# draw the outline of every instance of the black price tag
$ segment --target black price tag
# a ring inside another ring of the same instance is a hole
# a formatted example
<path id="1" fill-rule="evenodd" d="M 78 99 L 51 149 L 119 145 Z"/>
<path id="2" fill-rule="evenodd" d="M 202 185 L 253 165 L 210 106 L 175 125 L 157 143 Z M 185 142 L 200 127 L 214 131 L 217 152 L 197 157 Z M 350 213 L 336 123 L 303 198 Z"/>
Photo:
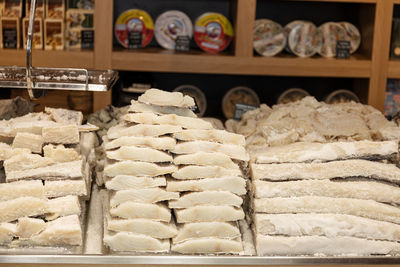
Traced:
<path id="1" fill-rule="evenodd" d="M 17 48 L 17 29 L 3 29 L 3 47 L 6 48 Z"/>
<path id="2" fill-rule="evenodd" d="M 189 108 L 193 111 L 193 112 L 197 114 L 197 113 L 201 113 L 200 112 L 197 102 L 195 98 L 193 98 L 195 103 L 195 106 Z"/>
<path id="3" fill-rule="evenodd" d="M 258 108 L 258 107 L 250 105 L 242 104 L 235 104 L 235 108 L 234 115 L 233 119 L 236 120 L 240 121 L 243 114 L 247 112 L 248 111 L 253 110 Z"/>
<path id="4" fill-rule="evenodd" d="M 94 30 L 83 30 L 81 33 L 81 48 L 84 49 L 93 49 L 94 47 Z"/>
<path id="5" fill-rule="evenodd" d="M 142 32 L 132 31 L 131 30 L 128 34 L 128 48 L 130 49 L 134 49 L 141 48 L 142 46 Z"/>
<path id="6" fill-rule="evenodd" d="M 351 45 L 350 41 L 346 40 L 338 40 L 336 44 L 336 58 L 343 59 L 347 59 L 350 57 L 350 53 Z"/>
<path id="7" fill-rule="evenodd" d="M 190 45 L 190 40 L 189 36 L 185 35 L 180 35 L 182 36 L 177 36 L 176 40 L 175 41 L 175 50 L 178 51 L 189 51 Z"/>

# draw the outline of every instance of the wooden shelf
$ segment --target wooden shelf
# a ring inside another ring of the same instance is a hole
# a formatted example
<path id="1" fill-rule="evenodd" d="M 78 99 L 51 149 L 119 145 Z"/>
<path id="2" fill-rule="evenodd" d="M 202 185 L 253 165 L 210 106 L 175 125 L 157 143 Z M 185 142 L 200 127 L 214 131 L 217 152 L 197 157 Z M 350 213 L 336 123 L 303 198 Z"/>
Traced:
<path id="1" fill-rule="evenodd" d="M 400 79 L 400 60 L 391 60 L 389 61 L 388 74 L 388 78 Z"/>
<path id="2" fill-rule="evenodd" d="M 94 61 L 94 53 L 91 51 L 53 51 L 37 50 L 33 50 L 32 54 L 33 66 L 42 67 L 46 67 L 83 68 L 94 69 L 93 59 Z M 22 49 L 17 50 L 11 49 L 0 49 L 0 66 L 26 66 L 26 51 Z"/>
<path id="3" fill-rule="evenodd" d="M 288 1 L 294 1 L 311 2 L 328 2 L 345 3 L 366 3 L 373 4 L 378 3 L 376 2 L 381 0 L 285 0 Z M 398 0 L 399 1 L 400 3 L 400 0 Z"/>

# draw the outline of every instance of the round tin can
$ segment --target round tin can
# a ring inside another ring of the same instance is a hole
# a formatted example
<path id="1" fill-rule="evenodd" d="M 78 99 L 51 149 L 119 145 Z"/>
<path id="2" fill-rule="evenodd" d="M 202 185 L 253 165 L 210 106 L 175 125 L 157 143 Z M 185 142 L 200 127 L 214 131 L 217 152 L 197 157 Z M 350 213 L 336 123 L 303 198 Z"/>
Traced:
<path id="1" fill-rule="evenodd" d="M 281 52 L 285 48 L 287 41 L 284 30 L 281 25 L 273 21 L 265 19 L 260 19 L 255 21 L 253 33 L 254 33 L 253 38 L 253 46 L 255 51 L 259 54 L 263 56 L 274 56 Z"/>
<path id="2" fill-rule="evenodd" d="M 202 15 L 196 20 L 195 25 L 194 34 L 194 38 L 198 47 L 207 52 L 216 53 L 220 52 L 226 49 L 231 42 L 233 38 L 234 33 L 233 28 L 231 24 L 227 18 L 223 15 L 218 13 L 209 13 L 209 12 Z"/>
<path id="3" fill-rule="evenodd" d="M 207 107 L 207 102 L 205 94 L 197 87 L 193 85 L 183 85 L 179 86 L 172 91 L 176 92 L 180 92 L 191 97 L 195 99 L 195 102 L 197 106 L 197 110 L 195 110 L 196 115 L 200 117 L 201 117 L 205 114 Z"/>
<path id="4" fill-rule="evenodd" d="M 284 30 L 287 40 L 288 38 L 290 33 L 292 29 L 296 26 L 301 24 L 305 22 L 306 21 L 300 20 L 296 20 L 291 22 L 286 25 L 285 24 Z M 288 45 L 288 41 L 285 47 L 285 51 L 289 53 L 293 53 L 290 50 L 290 49 Z"/>
<path id="5" fill-rule="evenodd" d="M 356 26 L 348 22 L 341 22 L 340 25 L 345 29 L 347 38 L 350 42 L 350 48 L 351 46 L 350 53 L 352 54 L 356 52 L 360 46 L 361 42 L 361 36 L 360 32 Z"/>
<path id="6" fill-rule="evenodd" d="M 319 48 L 318 52 L 321 56 L 326 57 L 335 57 L 336 55 L 336 44 L 338 40 L 347 40 L 346 33 L 345 29 L 338 23 L 330 22 L 329 22 L 322 24 L 318 29 L 320 30 L 322 38 L 321 45 Z"/>
<path id="7" fill-rule="evenodd" d="M 359 98 L 356 94 L 351 91 L 344 89 L 339 89 L 341 90 L 337 90 L 331 93 L 326 97 L 325 102 L 329 104 L 333 104 L 349 102 L 353 101 L 359 103 L 360 103 L 360 99 Z"/>
<path id="8" fill-rule="evenodd" d="M 243 86 L 239 86 L 231 89 L 224 95 L 222 102 L 222 108 L 224 116 L 228 119 L 229 119 L 233 118 L 235 110 L 235 105 L 238 104 L 244 104 L 248 105 L 257 106 L 257 108 L 260 104 L 260 100 L 256 92 L 250 88 Z"/>
<path id="9" fill-rule="evenodd" d="M 309 22 L 302 22 L 293 27 L 290 32 L 288 36 L 288 46 L 290 51 L 297 56 L 302 57 L 311 57 L 317 53 L 321 44 L 322 40 L 321 33 L 313 23 Z"/>
<path id="10" fill-rule="evenodd" d="M 116 21 L 115 26 L 115 35 L 117 40 L 123 47 L 128 48 L 129 44 L 129 32 L 142 32 L 142 47 L 146 47 L 151 41 L 153 37 L 154 31 L 154 24 L 152 19 L 150 15 L 146 11 L 137 9 L 131 9 L 124 12 L 120 15 Z"/>
<path id="11" fill-rule="evenodd" d="M 177 37 L 180 36 L 187 36 L 190 40 L 193 35 L 193 26 L 191 21 L 189 17 L 184 13 L 180 11 L 174 10 L 163 12 L 156 20 L 155 25 L 155 37 L 158 44 L 162 47 L 166 49 L 174 50 Z"/>
<path id="12" fill-rule="evenodd" d="M 298 101 L 307 96 L 310 96 L 310 94 L 306 91 L 304 89 L 298 88 L 292 88 L 285 90 L 278 98 L 277 104 L 285 104 Z"/>

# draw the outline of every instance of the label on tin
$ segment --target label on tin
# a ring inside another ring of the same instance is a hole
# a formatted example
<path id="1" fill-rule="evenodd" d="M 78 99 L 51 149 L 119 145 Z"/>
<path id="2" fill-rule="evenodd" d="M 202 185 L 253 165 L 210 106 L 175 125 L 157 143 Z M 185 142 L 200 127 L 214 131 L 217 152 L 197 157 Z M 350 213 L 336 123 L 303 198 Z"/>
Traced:
<path id="1" fill-rule="evenodd" d="M 190 45 L 190 40 L 189 36 L 185 35 L 181 35 L 183 36 L 177 36 L 176 40 L 175 41 L 175 50 L 178 51 L 189 51 Z"/>
<path id="2" fill-rule="evenodd" d="M 130 49 L 134 49 L 141 48 L 142 46 L 142 34 L 141 32 L 131 31 L 133 32 L 128 32 L 128 48 Z"/>
<path id="3" fill-rule="evenodd" d="M 227 18 L 221 14 L 215 13 L 206 13 L 198 18 L 195 25 L 195 30 L 194 37 L 197 44 L 201 49 L 207 52 L 211 52 L 216 53 L 225 50 L 231 42 L 233 38 L 233 29 L 231 24 Z"/>
<path id="4" fill-rule="evenodd" d="M 285 47 L 287 42 L 285 33 L 281 25 L 270 20 L 262 19 L 256 21 L 253 32 L 253 47 L 257 53 L 263 56 L 273 56 L 281 52 Z"/>
<path id="5" fill-rule="evenodd" d="M 233 119 L 236 120 L 240 121 L 243 114 L 247 112 L 248 111 L 257 109 L 258 107 L 250 105 L 244 104 L 235 104 L 235 108 L 234 115 Z"/>
<path id="6" fill-rule="evenodd" d="M 341 59 L 348 59 L 350 56 L 351 44 L 349 40 L 338 40 L 336 43 L 336 58 Z"/>
<path id="7" fill-rule="evenodd" d="M 82 30 L 81 35 L 81 48 L 84 49 L 93 49 L 94 47 L 94 30 Z"/>

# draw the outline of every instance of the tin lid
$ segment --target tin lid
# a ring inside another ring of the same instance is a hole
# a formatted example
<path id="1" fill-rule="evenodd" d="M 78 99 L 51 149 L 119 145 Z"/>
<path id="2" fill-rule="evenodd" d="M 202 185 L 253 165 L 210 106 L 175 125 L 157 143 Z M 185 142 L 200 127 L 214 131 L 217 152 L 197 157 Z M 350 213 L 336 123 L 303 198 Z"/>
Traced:
<path id="1" fill-rule="evenodd" d="M 154 31 L 154 26 L 153 21 L 149 14 L 146 11 L 137 9 L 130 9 L 120 14 L 120 15 L 116 21 L 115 26 L 115 35 L 117 40 L 123 47 L 128 48 L 129 42 L 128 37 L 130 32 L 142 32 L 142 47 L 146 47 L 151 41 L 153 37 Z"/>
<path id="2" fill-rule="evenodd" d="M 285 47 L 287 42 L 284 30 L 281 25 L 273 21 L 265 19 L 260 19 L 255 21 L 253 33 L 254 33 L 253 40 L 253 47 L 257 53 L 263 56 L 273 56 L 281 52 Z"/>
<path id="3" fill-rule="evenodd" d="M 197 106 L 197 110 L 195 111 L 196 115 L 200 117 L 204 116 L 205 113 L 207 109 L 207 102 L 206 97 L 202 90 L 201 90 L 197 87 L 193 85 L 182 85 L 177 87 L 172 91 L 176 92 L 180 92 L 191 97 L 195 99 L 195 102 Z"/>
<path id="4" fill-rule="evenodd" d="M 231 89 L 224 95 L 222 102 L 222 107 L 224 116 L 228 119 L 229 119 L 233 118 L 235 110 L 235 105 L 238 104 L 244 104 L 248 105 L 257 106 L 257 108 L 260 104 L 260 100 L 256 92 L 250 88 L 243 86 L 239 86 Z"/>
<path id="5" fill-rule="evenodd" d="M 180 11 L 174 10 L 163 12 L 156 20 L 155 25 L 155 36 L 156 40 L 160 46 L 166 49 L 175 49 L 175 41 L 178 36 L 186 36 L 192 39 L 193 31 L 193 26 L 191 21 L 189 17 L 184 13 Z"/>
<path id="6" fill-rule="evenodd" d="M 338 23 L 332 22 L 328 22 L 323 24 L 318 28 L 320 30 L 321 34 L 321 45 L 318 51 L 319 54 L 324 57 L 335 57 L 336 55 L 336 44 L 338 40 L 347 40 L 346 33 L 345 29 Z"/>
<path id="7" fill-rule="evenodd" d="M 290 32 L 288 38 L 288 46 L 291 52 L 297 56 L 302 57 L 310 57 L 316 54 L 318 51 L 322 41 L 322 37 L 320 32 L 314 24 L 310 22 L 302 22 L 293 27 Z"/>
<path id="8" fill-rule="evenodd" d="M 341 89 L 333 92 L 326 97 L 325 102 L 329 104 L 335 104 L 340 103 L 349 102 L 353 101 L 359 103 L 360 101 L 359 97 L 354 93 L 351 91 L 345 89 Z"/>
<path id="9" fill-rule="evenodd" d="M 280 104 L 284 104 L 298 101 L 307 96 L 311 96 L 310 95 L 306 90 L 299 88 L 292 88 L 285 90 L 279 97 L 277 103 Z"/>
<path id="10" fill-rule="evenodd" d="M 202 15 L 196 20 L 195 25 L 194 34 L 194 38 L 198 47 L 207 52 L 216 53 L 220 52 L 226 49 L 233 39 L 234 31 L 232 26 L 228 19 L 224 15 L 217 13 L 213 13 L 207 12 Z"/>
<path id="11" fill-rule="evenodd" d="M 357 27 L 354 25 L 348 22 L 340 22 L 340 25 L 345 29 L 347 38 L 350 42 L 351 47 L 350 48 L 350 53 L 352 54 L 356 52 L 360 46 L 361 42 L 361 34 Z"/>

